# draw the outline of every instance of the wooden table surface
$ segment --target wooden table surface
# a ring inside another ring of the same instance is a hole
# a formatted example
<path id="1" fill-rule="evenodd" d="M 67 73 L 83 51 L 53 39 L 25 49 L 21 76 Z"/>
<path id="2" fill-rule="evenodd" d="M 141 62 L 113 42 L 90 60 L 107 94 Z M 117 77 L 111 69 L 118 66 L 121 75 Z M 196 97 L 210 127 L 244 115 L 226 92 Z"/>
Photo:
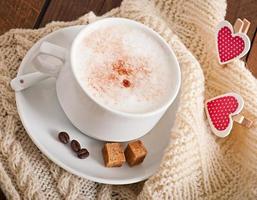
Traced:
<path id="1" fill-rule="evenodd" d="M 94 11 L 98 16 L 110 10 L 115 7 L 119 6 L 122 0 L 0 0 L 0 35 L 12 28 L 37 28 L 42 27 L 46 24 L 54 20 L 68 21 L 73 20 L 90 11 Z M 257 77 L 257 35 L 256 31 L 257 21 L 257 0 L 228 0 L 227 14 L 226 19 L 233 24 L 238 17 L 242 18 L 246 18 L 252 23 L 248 34 L 252 42 L 252 46 L 251 50 L 245 58 L 247 65 L 254 75 Z M 0 200 L 5 199 L 0 189 Z"/>

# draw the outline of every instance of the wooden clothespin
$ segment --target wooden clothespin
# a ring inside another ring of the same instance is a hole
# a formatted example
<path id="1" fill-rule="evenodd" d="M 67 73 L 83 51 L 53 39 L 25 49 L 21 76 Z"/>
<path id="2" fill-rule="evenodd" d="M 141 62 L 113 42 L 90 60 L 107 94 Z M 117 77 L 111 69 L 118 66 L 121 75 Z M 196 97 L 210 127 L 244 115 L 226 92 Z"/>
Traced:
<path id="1" fill-rule="evenodd" d="M 218 55 L 218 59 L 220 64 L 225 64 L 234 60 L 235 59 L 239 59 L 246 55 L 250 48 L 250 40 L 246 33 L 248 32 L 250 26 L 250 22 L 246 19 L 242 20 L 238 18 L 235 23 L 234 27 L 227 21 L 226 20 L 219 23 L 217 27 L 216 34 L 216 40 Z"/>
<path id="2" fill-rule="evenodd" d="M 252 126 L 253 122 L 253 121 L 250 120 L 240 114 L 233 116 L 233 120 L 238 123 L 241 124 L 241 125 L 246 127 L 249 128 Z"/>
<path id="3" fill-rule="evenodd" d="M 225 137 L 229 135 L 232 129 L 233 125 L 233 121 L 234 121 L 248 128 L 252 126 L 253 122 L 249 119 L 239 113 L 243 110 L 244 103 L 243 99 L 239 94 L 231 92 L 232 93 L 227 93 L 213 98 L 206 101 L 205 105 L 205 109 L 206 113 L 212 132 L 216 135 L 220 137 Z"/>
<path id="4" fill-rule="evenodd" d="M 238 17 L 234 25 L 234 32 L 237 33 L 243 33 L 247 34 L 247 33 L 249 29 L 251 24 L 248 20 L 244 18 L 243 21 L 239 18 Z"/>

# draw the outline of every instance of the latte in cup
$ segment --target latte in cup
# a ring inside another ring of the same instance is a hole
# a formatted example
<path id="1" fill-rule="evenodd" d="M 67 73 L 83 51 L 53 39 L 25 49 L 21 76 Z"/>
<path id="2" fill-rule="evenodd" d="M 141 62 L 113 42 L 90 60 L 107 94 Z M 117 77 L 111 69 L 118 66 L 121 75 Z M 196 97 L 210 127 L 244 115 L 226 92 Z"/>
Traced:
<path id="1" fill-rule="evenodd" d="M 80 84 L 90 97 L 100 104 L 115 110 L 127 113 L 145 113 L 153 111 L 157 109 L 167 102 L 170 98 L 172 86 L 172 73 L 169 55 L 160 42 L 151 35 L 147 33 L 144 29 L 120 23 L 118 24 L 104 24 L 103 26 L 92 29 L 86 33 L 80 40 L 79 44 L 74 49 L 76 57 L 74 60 L 74 72 L 77 77 Z"/>

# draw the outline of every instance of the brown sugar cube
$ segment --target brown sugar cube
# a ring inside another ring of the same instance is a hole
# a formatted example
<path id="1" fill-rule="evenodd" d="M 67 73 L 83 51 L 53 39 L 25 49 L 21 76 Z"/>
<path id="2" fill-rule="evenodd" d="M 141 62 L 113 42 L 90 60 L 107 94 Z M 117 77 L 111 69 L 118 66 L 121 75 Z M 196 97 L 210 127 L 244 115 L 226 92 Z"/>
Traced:
<path id="1" fill-rule="evenodd" d="M 142 163 L 147 154 L 147 151 L 143 144 L 140 140 L 136 140 L 138 141 L 134 141 L 128 144 L 126 149 L 125 150 L 125 154 L 126 160 L 130 166 L 134 166 L 139 164 Z"/>
<path id="2" fill-rule="evenodd" d="M 106 143 L 103 148 L 102 151 L 104 162 L 106 167 L 121 167 L 124 162 L 126 161 L 125 158 L 123 149 L 121 144 L 119 143 Z"/>

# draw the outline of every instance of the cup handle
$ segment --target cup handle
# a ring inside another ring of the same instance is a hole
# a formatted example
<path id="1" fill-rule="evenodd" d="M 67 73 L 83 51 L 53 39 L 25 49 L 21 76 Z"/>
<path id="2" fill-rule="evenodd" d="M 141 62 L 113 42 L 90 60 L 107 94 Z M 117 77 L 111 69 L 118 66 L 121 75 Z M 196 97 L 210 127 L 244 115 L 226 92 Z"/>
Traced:
<path id="1" fill-rule="evenodd" d="M 43 42 L 40 47 L 37 55 L 35 58 L 36 65 L 35 68 L 39 71 L 19 76 L 13 79 L 10 83 L 11 86 L 13 90 L 17 91 L 21 91 L 25 89 L 30 87 L 36 83 L 37 83 L 50 77 L 57 77 L 61 68 L 65 63 L 66 58 L 67 54 L 67 50 L 66 49 L 48 42 Z"/>
<path id="2" fill-rule="evenodd" d="M 39 53 L 37 55 L 35 60 L 36 62 L 36 69 L 41 72 L 44 73 L 48 74 L 52 76 L 57 76 L 61 68 L 65 63 L 67 55 L 67 49 L 64 48 L 48 42 L 43 42 L 40 47 L 39 49 Z"/>

